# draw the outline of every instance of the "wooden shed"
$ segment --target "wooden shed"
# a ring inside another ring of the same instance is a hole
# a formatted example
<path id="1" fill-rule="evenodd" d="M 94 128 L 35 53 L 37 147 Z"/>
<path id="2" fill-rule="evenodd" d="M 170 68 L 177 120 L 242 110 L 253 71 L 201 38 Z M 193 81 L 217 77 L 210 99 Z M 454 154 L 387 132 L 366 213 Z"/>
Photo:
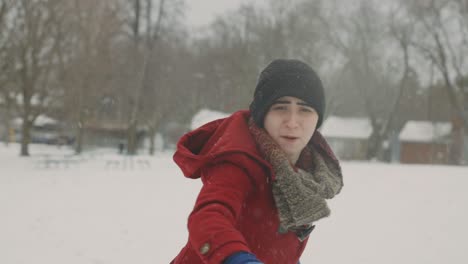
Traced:
<path id="1" fill-rule="evenodd" d="M 403 128 L 399 136 L 400 144 L 400 163 L 435 164 L 449 164 L 449 159 L 451 142 L 452 124 L 448 122 L 412 121 L 408 121 Z"/>

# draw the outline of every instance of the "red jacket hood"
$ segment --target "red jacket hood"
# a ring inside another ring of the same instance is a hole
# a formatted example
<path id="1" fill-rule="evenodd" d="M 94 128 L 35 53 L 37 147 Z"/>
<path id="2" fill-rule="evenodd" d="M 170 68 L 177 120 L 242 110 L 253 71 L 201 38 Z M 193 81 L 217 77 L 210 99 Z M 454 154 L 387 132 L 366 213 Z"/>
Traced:
<path id="1" fill-rule="evenodd" d="M 247 110 L 242 110 L 234 113 L 230 116 L 226 118 L 213 121 L 206 124 L 197 129 L 190 132 L 181 137 L 177 145 L 177 148 L 173 158 L 176 163 L 181 169 L 185 176 L 194 179 L 200 177 L 200 169 L 209 164 L 214 164 L 221 161 L 232 160 L 229 158 L 231 154 L 247 154 L 245 155 L 270 169 L 270 166 L 261 156 L 257 149 L 256 144 L 250 133 L 248 126 L 248 121 L 251 113 Z"/>

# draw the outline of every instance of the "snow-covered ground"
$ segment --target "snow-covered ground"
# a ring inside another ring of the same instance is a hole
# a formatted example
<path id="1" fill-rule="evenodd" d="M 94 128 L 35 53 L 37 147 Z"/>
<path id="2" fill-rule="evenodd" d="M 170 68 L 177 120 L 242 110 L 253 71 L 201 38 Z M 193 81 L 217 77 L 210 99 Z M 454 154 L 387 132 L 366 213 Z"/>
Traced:
<path id="1" fill-rule="evenodd" d="M 18 158 L 18 145 L 0 146 L 0 264 L 160 264 L 169 263 L 185 243 L 187 237 L 186 220 L 201 185 L 199 181 L 185 179 L 172 161 L 171 153 L 159 153 L 155 156 L 139 156 L 132 158 L 115 154 L 116 150 L 98 150 L 87 153 L 80 157 L 73 156 L 69 150 L 35 145 L 31 146 L 32 158 Z M 390 165 L 374 163 L 344 162 L 343 167 L 345 178 L 345 186 L 341 194 L 331 202 L 332 216 L 319 222 L 311 236 L 309 244 L 301 260 L 303 264 L 377 264 L 415 264 L 468 263 L 468 167 Z"/>

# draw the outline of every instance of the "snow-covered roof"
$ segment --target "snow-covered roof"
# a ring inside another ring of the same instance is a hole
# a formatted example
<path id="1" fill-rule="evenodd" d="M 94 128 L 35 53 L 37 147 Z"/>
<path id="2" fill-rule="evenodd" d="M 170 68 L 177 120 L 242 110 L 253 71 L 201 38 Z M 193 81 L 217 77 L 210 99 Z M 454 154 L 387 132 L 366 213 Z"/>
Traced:
<path id="1" fill-rule="evenodd" d="M 191 123 L 190 129 L 193 130 L 209 122 L 229 116 L 230 114 L 222 112 L 206 109 L 202 109 L 196 113 L 193 117 Z"/>
<path id="2" fill-rule="evenodd" d="M 432 142 L 444 137 L 450 134 L 452 129 L 452 124 L 448 122 L 440 122 L 418 121 L 408 121 L 403 128 L 399 136 L 400 141 L 423 142 Z"/>
<path id="3" fill-rule="evenodd" d="M 342 138 L 363 139 L 368 139 L 372 132 L 372 127 L 369 118 L 353 118 L 347 117 L 329 116 L 324 122 L 320 130 L 322 134 L 326 137 Z"/>
<path id="4" fill-rule="evenodd" d="M 40 126 L 49 125 L 53 125 L 58 123 L 58 121 L 45 115 L 39 115 L 36 119 L 34 123 L 35 125 Z"/>
<path id="5" fill-rule="evenodd" d="M 45 115 L 40 115 L 35 119 L 34 124 L 36 126 L 55 125 L 56 123 L 57 125 L 58 121 Z M 22 125 L 23 121 L 23 119 L 18 117 L 14 119 L 13 118 L 12 124 L 13 122 L 13 125 L 18 127 Z"/>

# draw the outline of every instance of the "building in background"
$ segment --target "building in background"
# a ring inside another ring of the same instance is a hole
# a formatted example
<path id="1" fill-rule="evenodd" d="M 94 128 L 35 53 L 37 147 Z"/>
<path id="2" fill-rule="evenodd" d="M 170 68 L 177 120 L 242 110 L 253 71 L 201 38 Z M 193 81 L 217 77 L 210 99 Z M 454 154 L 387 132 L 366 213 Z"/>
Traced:
<path id="1" fill-rule="evenodd" d="M 403 128 L 399 136 L 400 146 L 400 163 L 433 164 L 450 164 L 450 150 L 452 139 L 452 123 L 448 122 L 413 121 L 408 121 Z"/>
<path id="2" fill-rule="evenodd" d="M 372 127 L 369 119 L 365 118 L 353 118 L 333 116 L 329 116 L 324 122 L 324 123 L 320 130 L 324 137 L 325 137 L 335 153 L 340 159 L 347 160 L 366 160 L 369 138 L 372 132 Z"/>
<path id="3" fill-rule="evenodd" d="M 62 145 L 69 145 L 74 143 L 73 137 L 66 134 L 63 125 L 57 120 L 41 113 L 35 120 L 31 129 L 31 143 Z M 18 117 L 12 120 L 12 127 L 9 133 L 9 138 L 11 142 L 21 142 L 22 136 L 22 127 L 23 119 Z"/>
<path id="4" fill-rule="evenodd" d="M 84 136 L 83 141 L 85 147 L 99 147 L 118 148 L 123 147 L 122 151 L 126 151 L 126 147 L 128 132 L 128 124 L 124 122 L 111 122 L 109 121 L 105 122 L 99 121 L 101 122 L 87 122 L 85 126 Z M 136 134 L 136 139 L 138 148 L 141 148 L 143 146 L 144 138 L 147 133 L 147 129 L 142 126 L 138 126 Z"/>

